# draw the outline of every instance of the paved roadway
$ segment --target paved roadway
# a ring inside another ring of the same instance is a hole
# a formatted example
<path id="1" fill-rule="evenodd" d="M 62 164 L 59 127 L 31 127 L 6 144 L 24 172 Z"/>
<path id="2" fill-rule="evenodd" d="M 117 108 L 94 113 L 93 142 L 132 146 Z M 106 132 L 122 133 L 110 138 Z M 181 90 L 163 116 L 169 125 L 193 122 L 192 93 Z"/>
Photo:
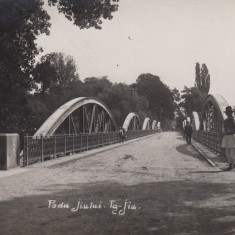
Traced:
<path id="1" fill-rule="evenodd" d="M 195 234 L 235 234 L 235 182 L 235 172 L 222 172 L 217 168 L 210 167 L 190 145 L 186 145 L 184 139 L 176 132 L 165 132 L 116 147 L 101 153 L 66 162 L 57 160 L 43 163 L 22 169 L 18 169 L 13 173 L 4 176 L 4 172 L 0 172 L 0 234 L 100 234 L 104 235 L 117 234 L 123 235 L 128 234 L 172 234 L 176 235 Z M 86 205 L 92 209 L 85 209 Z"/>

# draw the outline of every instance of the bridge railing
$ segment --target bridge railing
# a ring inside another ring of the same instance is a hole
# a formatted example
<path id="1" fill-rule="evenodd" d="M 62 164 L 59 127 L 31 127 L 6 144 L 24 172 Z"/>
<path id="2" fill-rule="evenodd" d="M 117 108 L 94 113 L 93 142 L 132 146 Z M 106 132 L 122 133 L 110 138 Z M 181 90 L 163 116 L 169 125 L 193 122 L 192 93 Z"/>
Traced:
<path id="1" fill-rule="evenodd" d="M 57 135 L 41 137 L 36 139 L 31 136 L 26 136 L 24 139 L 24 147 L 22 163 L 21 165 L 24 166 L 51 159 L 73 154 L 78 153 L 92 149 L 120 142 L 119 136 L 117 132 L 110 132 L 106 133 L 91 133 L 93 134 L 84 133 L 76 135 Z M 128 140 L 136 138 L 155 133 L 158 132 L 155 130 L 138 130 L 134 131 L 126 131 L 126 139 Z"/>
<path id="2" fill-rule="evenodd" d="M 221 147 L 222 141 L 224 134 L 219 132 L 215 132 L 199 131 L 194 131 L 192 137 L 197 141 L 203 144 L 207 147 L 213 151 L 222 155 L 225 155 L 224 148 Z"/>

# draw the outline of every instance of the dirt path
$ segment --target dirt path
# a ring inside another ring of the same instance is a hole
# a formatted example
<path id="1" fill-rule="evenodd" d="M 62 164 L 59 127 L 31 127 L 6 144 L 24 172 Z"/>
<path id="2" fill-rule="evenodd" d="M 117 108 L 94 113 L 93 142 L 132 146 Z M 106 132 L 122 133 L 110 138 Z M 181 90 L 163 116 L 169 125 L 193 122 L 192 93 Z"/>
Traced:
<path id="1" fill-rule="evenodd" d="M 218 169 L 209 166 L 191 146 L 186 144 L 178 133 L 167 132 L 151 136 L 145 139 L 139 140 L 108 151 L 85 158 L 51 166 L 44 164 L 39 164 L 22 173 L 0 179 L 0 234 L 109 234 L 222 234 L 235 234 L 235 186 L 234 182 L 235 172 L 222 172 Z"/>

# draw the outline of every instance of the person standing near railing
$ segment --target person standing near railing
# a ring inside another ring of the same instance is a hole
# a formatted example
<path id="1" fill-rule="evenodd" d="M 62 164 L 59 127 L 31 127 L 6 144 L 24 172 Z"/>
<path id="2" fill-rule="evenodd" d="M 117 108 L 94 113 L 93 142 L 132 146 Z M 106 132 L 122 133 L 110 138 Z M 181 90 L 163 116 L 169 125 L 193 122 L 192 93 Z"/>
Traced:
<path id="1" fill-rule="evenodd" d="M 224 170 L 229 171 L 233 169 L 235 149 L 235 136 L 234 138 L 235 130 L 235 125 L 234 120 L 232 107 L 227 105 L 225 113 L 227 115 L 227 119 L 224 120 L 224 132 L 225 134 L 222 141 L 222 147 L 225 148 L 225 153 L 228 160 L 229 167 Z"/>
<path id="2" fill-rule="evenodd" d="M 193 130 L 191 124 L 190 125 L 189 121 L 187 121 L 186 124 L 184 131 L 184 135 L 186 139 L 186 142 L 189 144 L 191 144 L 191 137 Z"/>
<path id="3" fill-rule="evenodd" d="M 125 140 L 125 129 L 121 127 L 119 129 L 119 134 L 120 142 L 122 142 L 122 144 Z"/>

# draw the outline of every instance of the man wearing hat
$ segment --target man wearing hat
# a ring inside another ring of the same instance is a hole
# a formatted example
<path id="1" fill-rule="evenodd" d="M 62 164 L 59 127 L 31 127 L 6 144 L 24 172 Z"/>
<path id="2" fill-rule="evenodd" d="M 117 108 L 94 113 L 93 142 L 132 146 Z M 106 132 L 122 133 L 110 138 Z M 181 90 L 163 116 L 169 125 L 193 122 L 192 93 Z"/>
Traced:
<path id="1" fill-rule="evenodd" d="M 231 106 L 227 106 L 225 112 L 227 116 L 227 119 L 225 119 L 224 124 L 224 130 L 225 134 L 222 141 L 222 147 L 226 148 L 225 149 L 226 156 L 228 160 L 229 167 L 226 170 L 228 171 L 233 169 L 234 160 L 235 148 L 235 140 L 234 136 L 235 132 L 235 125 L 234 120 L 232 107 Z"/>
<path id="2" fill-rule="evenodd" d="M 191 124 L 190 125 L 189 121 L 187 121 L 186 124 L 184 131 L 185 136 L 187 144 L 191 144 L 191 137 L 193 130 Z"/>

